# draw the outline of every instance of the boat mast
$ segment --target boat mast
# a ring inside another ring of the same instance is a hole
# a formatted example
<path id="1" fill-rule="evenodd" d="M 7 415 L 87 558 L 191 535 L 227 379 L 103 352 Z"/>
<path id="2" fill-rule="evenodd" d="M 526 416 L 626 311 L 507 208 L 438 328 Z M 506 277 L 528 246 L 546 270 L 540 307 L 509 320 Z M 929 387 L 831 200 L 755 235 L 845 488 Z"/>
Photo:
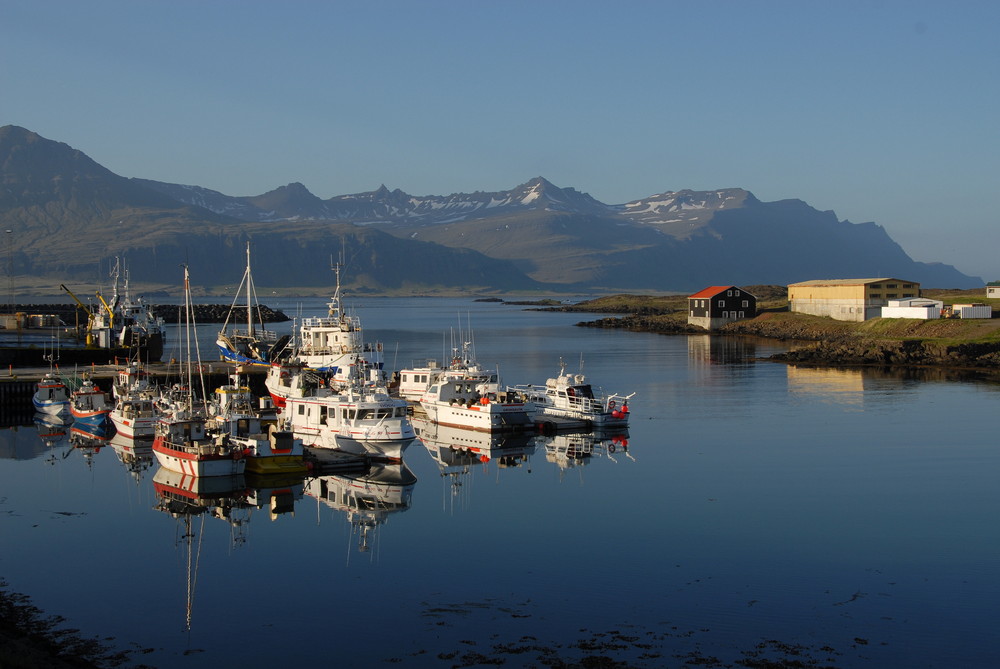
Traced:
<path id="1" fill-rule="evenodd" d="M 246 247 L 246 253 L 247 259 L 245 276 L 247 287 L 247 333 L 252 338 L 254 334 L 253 317 L 253 311 L 251 298 L 250 263 L 250 243 L 248 239 Z"/>

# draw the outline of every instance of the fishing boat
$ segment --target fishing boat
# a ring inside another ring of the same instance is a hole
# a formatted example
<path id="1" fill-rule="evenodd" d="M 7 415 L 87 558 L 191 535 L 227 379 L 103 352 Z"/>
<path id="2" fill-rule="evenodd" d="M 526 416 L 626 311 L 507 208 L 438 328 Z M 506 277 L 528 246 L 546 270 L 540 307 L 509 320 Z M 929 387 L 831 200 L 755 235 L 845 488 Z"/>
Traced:
<path id="1" fill-rule="evenodd" d="M 110 301 L 106 301 L 98 291 L 97 296 L 104 308 L 93 312 L 89 328 L 90 343 L 100 348 L 127 351 L 129 356 L 141 360 L 159 361 L 162 357 L 166 338 L 163 318 L 154 317 L 151 307 L 143 301 L 141 296 L 133 300 L 129 287 L 129 275 L 127 267 L 123 267 L 117 258 L 111 273 L 112 283 L 112 295 Z M 119 292 L 119 284 L 124 274 L 123 289 Z"/>
<path id="2" fill-rule="evenodd" d="M 399 371 L 398 395 L 408 400 L 417 401 L 435 384 L 442 381 L 461 380 L 474 380 L 482 393 L 495 393 L 498 389 L 498 373 L 494 370 L 483 369 L 475 359 L 472 348 L 472 341 L 464 341 L 460 350 L 456 347 L 452 347 L 452 355 L 447 366 L 440 366 L 437 360 L 429 359 L 420 364 Z"/>
<path id="3" fill-rule="evenodd" d="M 235 298 L 222 329 L 218 335 L 216 343 L 224 360 L 240 364 L 265 365 L 277 357 L 280 351 L 286 347 L 290 336 L 278 337 L 276 332 L 266 329 L 257 296 L 251 273 L 250 256 L 250 246 L 248 242 L 246 250 L 247 260 L 246 268 Z M 229 329 L 229 321 L 239 309 L 245 309 L 246 317 L 246 330 L 240 330 L 234 325 L 232 330 Z M 237 307 L 236 303 L 240 298 L 245 285 L 246 291 L 246 307 Z"/>
<path id="4" fill-rule="evenodd" d="M 89 377 L 85 377 L 79 387 L 70 394 L 70 411 L 76 423 L 88 423 L 99 426 L 106 425 L 112 406 L 109 401 L 107 393 L 100 389 Z"/>
<path id="5" fill-rule="evenodd" d="M 142 364 L 136 361 L 130 361 L 119 368 L 112 385 L 112 394 L 114 398 L 141 397 L 152 398 L 158 394 L 156 385 L 150 378 Z"/>
<path id="6" fill-rule="evenodd" d="M 36 385 L 36 389 L 32 397 L 32 402 L 36 412 L 51 414 L 63 414 L 69 412 L 70 402 L 70 394 L 66 385 L 56 372 L 51 371 L 46 373 Z"/>
<path id="7" fill-rule="evenodd" d="M 419 404 L 429 420 L 441 425 L 487 432 L 533 429 L 534 425 L 532 418 L 535 412 L 534 406 L 514 392 L 484 393 L 475 379 L 439 380 L 420 397 Z"/>
<path id="8" fill-rule="evenodd" d="M 336 390 L 327 389 L 317 394 L 301 397 L 287 397 L 284 412 L 291 430 L 309 446 L 334 449 L 350 453 L 368 455 L 379 459 L 398 460 L 416 436 L 409 418 L 409 407 L 406 401 L 391 396 L 385 386 L 373 380 L 366 383 L 360 381 Z"/>
<path id="9" fill-rule="evenodd" d="M 154 433 L 154 426 L 159 418 L 152 398 L 141 396 L 129 396 L 116 399 L 114 406 L 108 414 L 108 418 L 114 426 L 116 433 L 130 439 L 146 437 L 152 437 Z"/>
<path id="10" fill-rule="evenodd" d="M 560 359 L 560 372 L 557 377 L 548 379 L 544 385 L 518 385 L 507 389 L 524 397 L 536 407 L 533 417 L 536 422 L 548 422 L 546 426 L 559 429 L 627 427 L 630 413 L 628 402 L 635 395 L 603 394 L 592 387 L 582 373 L 571 375 L 566 373 L 565 363 Z"/>
<path id="11" fill-rule="evenodd" d="M 215 407 L 212 428 L 214 432 L 224 434 L 233 448 L 242 448 L 246 461 L 246 472 L 257 474 L 304 474 L 307 470 L 302 439 L 295 437 L 292 431 L 279 429 L 276 423 L 276 416 L 266 416 L 253 403 L 253 397 L 248 387 L 241 385 L 236 377 L 233 383 L 222 386 L 215 391 L 219 401 Z"/>
<path id="12" fill-rule="evenodd" d="M 194 391 L 189 391 L 185 398 L 178 397 L 169 414 L 161 417 L 156 424 L 152 449 L 161 467 L 192 477 L 232 476 L 242 474 L 246 469 L 245 447 L 234 442 L 225 432 L 209 430 L 209 418 L 205 406 L 195 408 Z M 185 307 L 187 328 L 192 327 L 189 271 L 185 265 L 184 270 Z M 186 366 L 187 377 L 186 388 L 192 389 L 192 362 L 189 354 Z"/>
<path id="13" fill-rule="evenodd" d="M 363 339 L 363 330 L 358 316 L 350 316 L 345 313 L 341 301 L 340 264 L 334 266 L 336 278 L 334 293 L 327 307 L 327 316 L 303 318 L 295 341 L 293 357 L 308 369 L 330 373 L 335 380 L 348 382 L 353 367 L 360 365 L 381 371 L 385 368 L 382 343 L 366 343 Z"/>

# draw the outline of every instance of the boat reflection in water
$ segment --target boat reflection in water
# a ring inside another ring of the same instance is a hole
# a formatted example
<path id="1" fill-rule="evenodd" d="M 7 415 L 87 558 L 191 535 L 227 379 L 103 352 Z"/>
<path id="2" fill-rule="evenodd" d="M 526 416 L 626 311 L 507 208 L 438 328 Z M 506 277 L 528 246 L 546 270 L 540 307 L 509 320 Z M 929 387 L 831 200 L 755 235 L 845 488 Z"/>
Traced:
<path id="1" fill-rule="evenodd" d="M 437 464 L 441 475 L 450 490 L 451 500 L 462 499 L 467 502 L 462 493 L 466 489 L 464 479 L 468 478 L 472 467 L 479 465 L 486 469 L 491 462 L 496 464 L 498 470 L 526 465 L 536 449 L 533 432 L 498 432 L 490 433 L 441 425 L 425 418 L 412 418 L 414 429 L 420 441 Z"/>
<path id="2" fill-rule="evenodd" d="M 247 503 L 254 508 L 261 510 L 267 508 L 270 520 L 277 520 L 279 516 L 284 515 L 294 516 L 294 504 L 303 497 L 304 485 L 304 474 L 263 474 L 246 473 L 245 477 L 248 490 Z"/>
<path id="3" fill-rule="evenodd" d="M 410 508 L 412 493 L 417 478 L 403 462 L 374 464 L 364 473 L 322 475 L 308 480 L 304 492 L 336 510 L 344 512 L 351 527 L 351 534 L 357 536 L 359 552 L 368 552 L 377 541 L 379 527 L 386 523 L 392 514 L 403 512 Z"/>
<path id="4" fill-rule="evenodd" d="M 93 457 L 104 447 L 108 445 L 109 439 L 104 425 L 77 421 L 72 424 L 70 432 L 69 441 L 75 451 L 81 452 L 89 468 L 93 465 Z"/>
<path id="5" fill-rule="evenodd" d="M 191 631 L 193 615 L 194 589 L 197 578 L 197 566 L 204 534 L 205 518 L 209 516 L 223 520 L 230 525 L 232 545 L 238 547 L 244 544 L 249 516 L 248 492 L 244 475 L 205 477 L 196 477 L 179 473 L 161 466 L 154 474 L 153 483 L 157 501 L 154 508 L 170 515 L 177 520 L 180 532 L 175 539 L 175 546 L 186 550 L 186 574 L 185 629 Z M 194 516 L 201 516 L 197 535 L 193 527 Z"/>
<path id="6" fill-rule="evenodd" d="M 47 449 L 53 449 L 67 444 L 69 432 L 73 421 L 71 416 L 68 412 L 64 414 L 55 414 L 40 412 L 35 412 L 34 421 L 39 437 Z"/>
<path id="7" fill-rule="evenodd" d="M 146 438 L 132 439 L 116 432 L 108 442 L 118 459 L 138 485 L 141 482 L 145 473 L 153 465 L 152 438 Z"/>
<path id="8" fill-rule="evenodd" d="M 537 445 L 545 449 L 546 460 L 557 465 L 561 471 L 588 464 L 594 456 L 605 457 L 613 462 L 618 462 L 619 456 L 635 461 L 629 449 L 629 432 L 625 431 L 602 431 L 557 433 L 549 435 L 540 435 L 535 438 Z"/>

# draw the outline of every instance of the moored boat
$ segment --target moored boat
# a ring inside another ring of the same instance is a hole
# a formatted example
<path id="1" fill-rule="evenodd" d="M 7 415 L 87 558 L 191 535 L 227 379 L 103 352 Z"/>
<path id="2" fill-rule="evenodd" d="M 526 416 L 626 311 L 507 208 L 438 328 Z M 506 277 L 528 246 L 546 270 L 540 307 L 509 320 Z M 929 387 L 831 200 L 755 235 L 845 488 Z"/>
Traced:
<path id="1" fill-rule="evenodd" d="M 551 426 L 557 428 L 619 428 L 627 426 L 630 413 L 628 403 L 635 393 L 627 395 L 596 393 L 583 374 L 567 375 L 564 362 L 560 359 L 560 374 L 555 378 L 549 378 L 544 385 L 518 385 L 507 389 L 525 397 L 536 408 L 533 417 L 536 422 L 552 421 Z"/>
<path id="2" fill-rule="evenodd" d="M 362 326 L 359 317 L 346 315 L 341 301 L 340 268 L 338 264 L 334 269 L 337 277 L 333 296 L 327 306 L 327 316 L 306 318 L 302 320 L 295 343 L 293 357 L 308 369 L 330 373 L 335 381 L 349 382 L 353 368 L 360 365 L 383 372 L 384 366 L 383 348 L 381 343 L 364 343 Z"/>
<path id="3" fill-rule="evenodd" d="M 216 343 L 223 359 L 230 362 L 241 364 L 264 365 L 275 359 L 288 342 L 290 337 L 279 337 L 277 333 L 266 328 L 261 314 L 251 273 L 250 258 L 250 246 L 248 242 L 246 251 L 247 257 L 247 265 L 235 299 L 222 329 L 218 335 Z M 246 310 L 246 330 L 239 330 L 234 323 L 233 330 L 229 330 L 229 321 L 237 312 L 238 308 L 236 302 L 241 296 L 244 285 L 246 289 L 246 306 L 241 308 Z"/>
<path id="4" fill-rule="evenodd" d="M 399 383 L 397 392 L 399 396 L 416 402 L 431 387 L 440 381 L 463 380 L 474 380 L 483 393 L 498 392 L 498 375 L 496 371 L 484 369 L 476 360 L 472 352 L 472 342 L 464 341 L 460 352 L 457 347 L 452 349 L 452 356 L 448 365 L 442 367 L 434 360 L 427 360 L 420 364 L 399 371 Z"/>
<path id="5" fill-rule="evenodd" d="M 102 426 L 106 423 L 112 407 L 105 392 L 98 387 L 90 378 L 85 378 L 80 386 L 71 393 L 70 411 L 77 423 L 85 422 Z"/>
<path id="6" fill-rule="evenodd" d="M 420 398 L 420 405 L 429 420 L 447 426 L 488 432 L 533 429 L 532 416 L 535 410 L 532 404 L 513 392 L 483 393 L 474 379 L 442 380 L 430 387 Z"/>
<path id="7" fill-rule="evenodd" d="M 36 385 L 36 390 L 32 397 L 32 402 L 36 411 L 49 414 L 63 414 L 69 410 L 70 402 L 70 394 L 66 385 L 56 373 L 49 371 Z"/>
<path id="8" fill-rule="evenodd" d="M 137 396 L 135 397 L 121 397 L 117 399 L 114 406 L 108 414 L 108 418 L 114 426 L 116 433 L 128 438 L 152 437 L 154 433 L 154 427 L 158 419 L 153 400 L 149 397 Z"/>
<path id="9" fill-rule="evenodd" d="M 291 430 L 309 446 L 335 449 L 350 453 L 369 455 L 379 459 L 398 460 L 415 437 L 409 418 L 409 407 L 405 400 L 390 396 L 386 387 L 375 382 L 365 383 L 358 382 L 336 391 L 308 396 L 287 398 L 284 412 Z"/>

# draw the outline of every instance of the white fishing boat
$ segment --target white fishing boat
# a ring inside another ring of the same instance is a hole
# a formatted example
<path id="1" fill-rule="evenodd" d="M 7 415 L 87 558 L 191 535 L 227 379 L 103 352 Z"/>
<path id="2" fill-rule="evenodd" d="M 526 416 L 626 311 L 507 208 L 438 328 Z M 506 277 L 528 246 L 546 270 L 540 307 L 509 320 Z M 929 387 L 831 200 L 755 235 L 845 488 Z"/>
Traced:
<path id="1" fill-rule="evenodd" d="M 154 427 L 158 419 L 158 415 L 153 400 L 148 397 L 137 396 L 132 398 L 122 397 L 117 399 L 114 406 L 107 416 L 115 428 L 116 433 L 130 439 L 146 437 L 152 437 L 154 433 Z"/>
<path id="2" fill-rule="evenodd" d="M 114 398 L 144 397 L 151 399 L 158 394 L 156 384 L 152 382 L 144 367 L 139 362 L 131 361 L 119 368 L 112 385 L 112 394 Z"/>
<path id="3" fill-rule="evenodd" d="M 335 291 L 327 306 L 328 312 L 326 316 L 304 318 L 299 328 L 292 357 L 308 369 L 330 373 L 336 381 L 347 382 L 352 373 L 352 368 L 360 365 L 378 370 L 381 374 L 385 366 L 382 343 L 366 343 L 363 339 L 363 331 L 359 317 L 345 314 L 341 301 L 340 268 L 338 264 L 334 269 L 336 276 Z"/>
<path id="4" fill-rule="evenodd" d="M 430 387 L 419 400 L 421 407 L 429 420 L 447 426 L 488 432 L 533 429 L 532 417 L 535 412 L 534 406 L 513 392 L 483 393 L 475 379 L 440 380 Z"/>
<path id="5" fill-rule="evenodd" d="M 368 455 L 379 459 L 398 460 L 415 437 L 409 417 L 409 407 L 406 401 L 390 396 L 385 386 L 372 381 L 367 383 L 358 382 L 337 390 L 326 389 L 320 394 L 302 397 L 287 397 L 283 414 L 295 435 L 301 437 L 307 446 L 340 450 L 349 453 Z"/>
<path id="6" fill-rule="evenodd" d="M 300 399 L 317 396 L 334 394 L 329 384 L 330 374 L 309 369 L 302 363 L 296 360 L 275 362 L 269 366 L 265 380 L 265 386 L 274 405 L 280 409 L 284 409 L 288 398 Z M 334 386 L 340 385 L 335 381 Z"/>
<path id="7" fill-rule="evenodd" d="M 592 387 L 582 373 L 573 375 L 567 374 L 564 361 L 560 360 L 560 374 L 555 378 L 549 378 L 544 385 L 521 385 L 508 388 L 532 403 L 535 408 L 534 421 L 538 423 L 550 422 L 544 426 L 559 429 L 626 427 L 628 423 L 630 413 L 628 402 L 635 395 L 603 394 Z"/>
<path id="8" fill-rule="evenodd" d="M 105 424 L 112 407 L 107 394 L 102 390 L 89 378 L 84 378 L 79 388 L 73 391 L 70 398 L 70 411 L 77 423 L 85 422 L 100 426 Z"/>
<path id="9" fill-rule="evenodd" d="M 70 408 L 70 393 L 66 385 L 56 372 L 51 371 L 46 373 L 36 385 L 36 389 L 32 397 L 33 406 L 37 412 L 49 414 L 61 414 L 68 413 Z"/>
<path id="10" fill-rule="evenodd" d="M 156 425 L 152 449 L 161 467 L 192 477 L 230 476 L 242 474 L 247 466 L 243 447 L 235 445 L 225 434 L 209 432 L 207 417 L 187 411 L 177 411 L 172 416 L 159 420 Z"/>
<path id="11" fill-rule="evenodd" d="M 447 366 L 442 366 L 434 359 L 425 360 L 420 364 L 399 371 L 398 395 L 408 400 L 417 401 L 435 384 L 442 381 L 461 380 L 474 380 L 482 393 L 496 393 L 498 389 L 498 373 L 494 370 L 483 369 L 475 359 L 470 341 L 463 341 L 462 349 L 453 346 L 451 358 Z"/>
<path id="12" fill-rule="evenodd" d="M 247 265 L 235 299 L 222 329 L 218 335 L 216 343 L 224 360 L 240 364 L 268 364 L 279 355 L 291 337 L 279 337 L 275 331 L 269 330 L 265 327 L 251 273 L 250 258 L 250 246 L 247 242 Z M 246 317 L 246 330 L 237 329 L 234 321 L 233 329 L 229 330 L 229 321 L 239 309 L 245 309 Z M 246 289 L 246 307 L 237 307 L 236 302 L 241 298 L 244 285 Z"/>

